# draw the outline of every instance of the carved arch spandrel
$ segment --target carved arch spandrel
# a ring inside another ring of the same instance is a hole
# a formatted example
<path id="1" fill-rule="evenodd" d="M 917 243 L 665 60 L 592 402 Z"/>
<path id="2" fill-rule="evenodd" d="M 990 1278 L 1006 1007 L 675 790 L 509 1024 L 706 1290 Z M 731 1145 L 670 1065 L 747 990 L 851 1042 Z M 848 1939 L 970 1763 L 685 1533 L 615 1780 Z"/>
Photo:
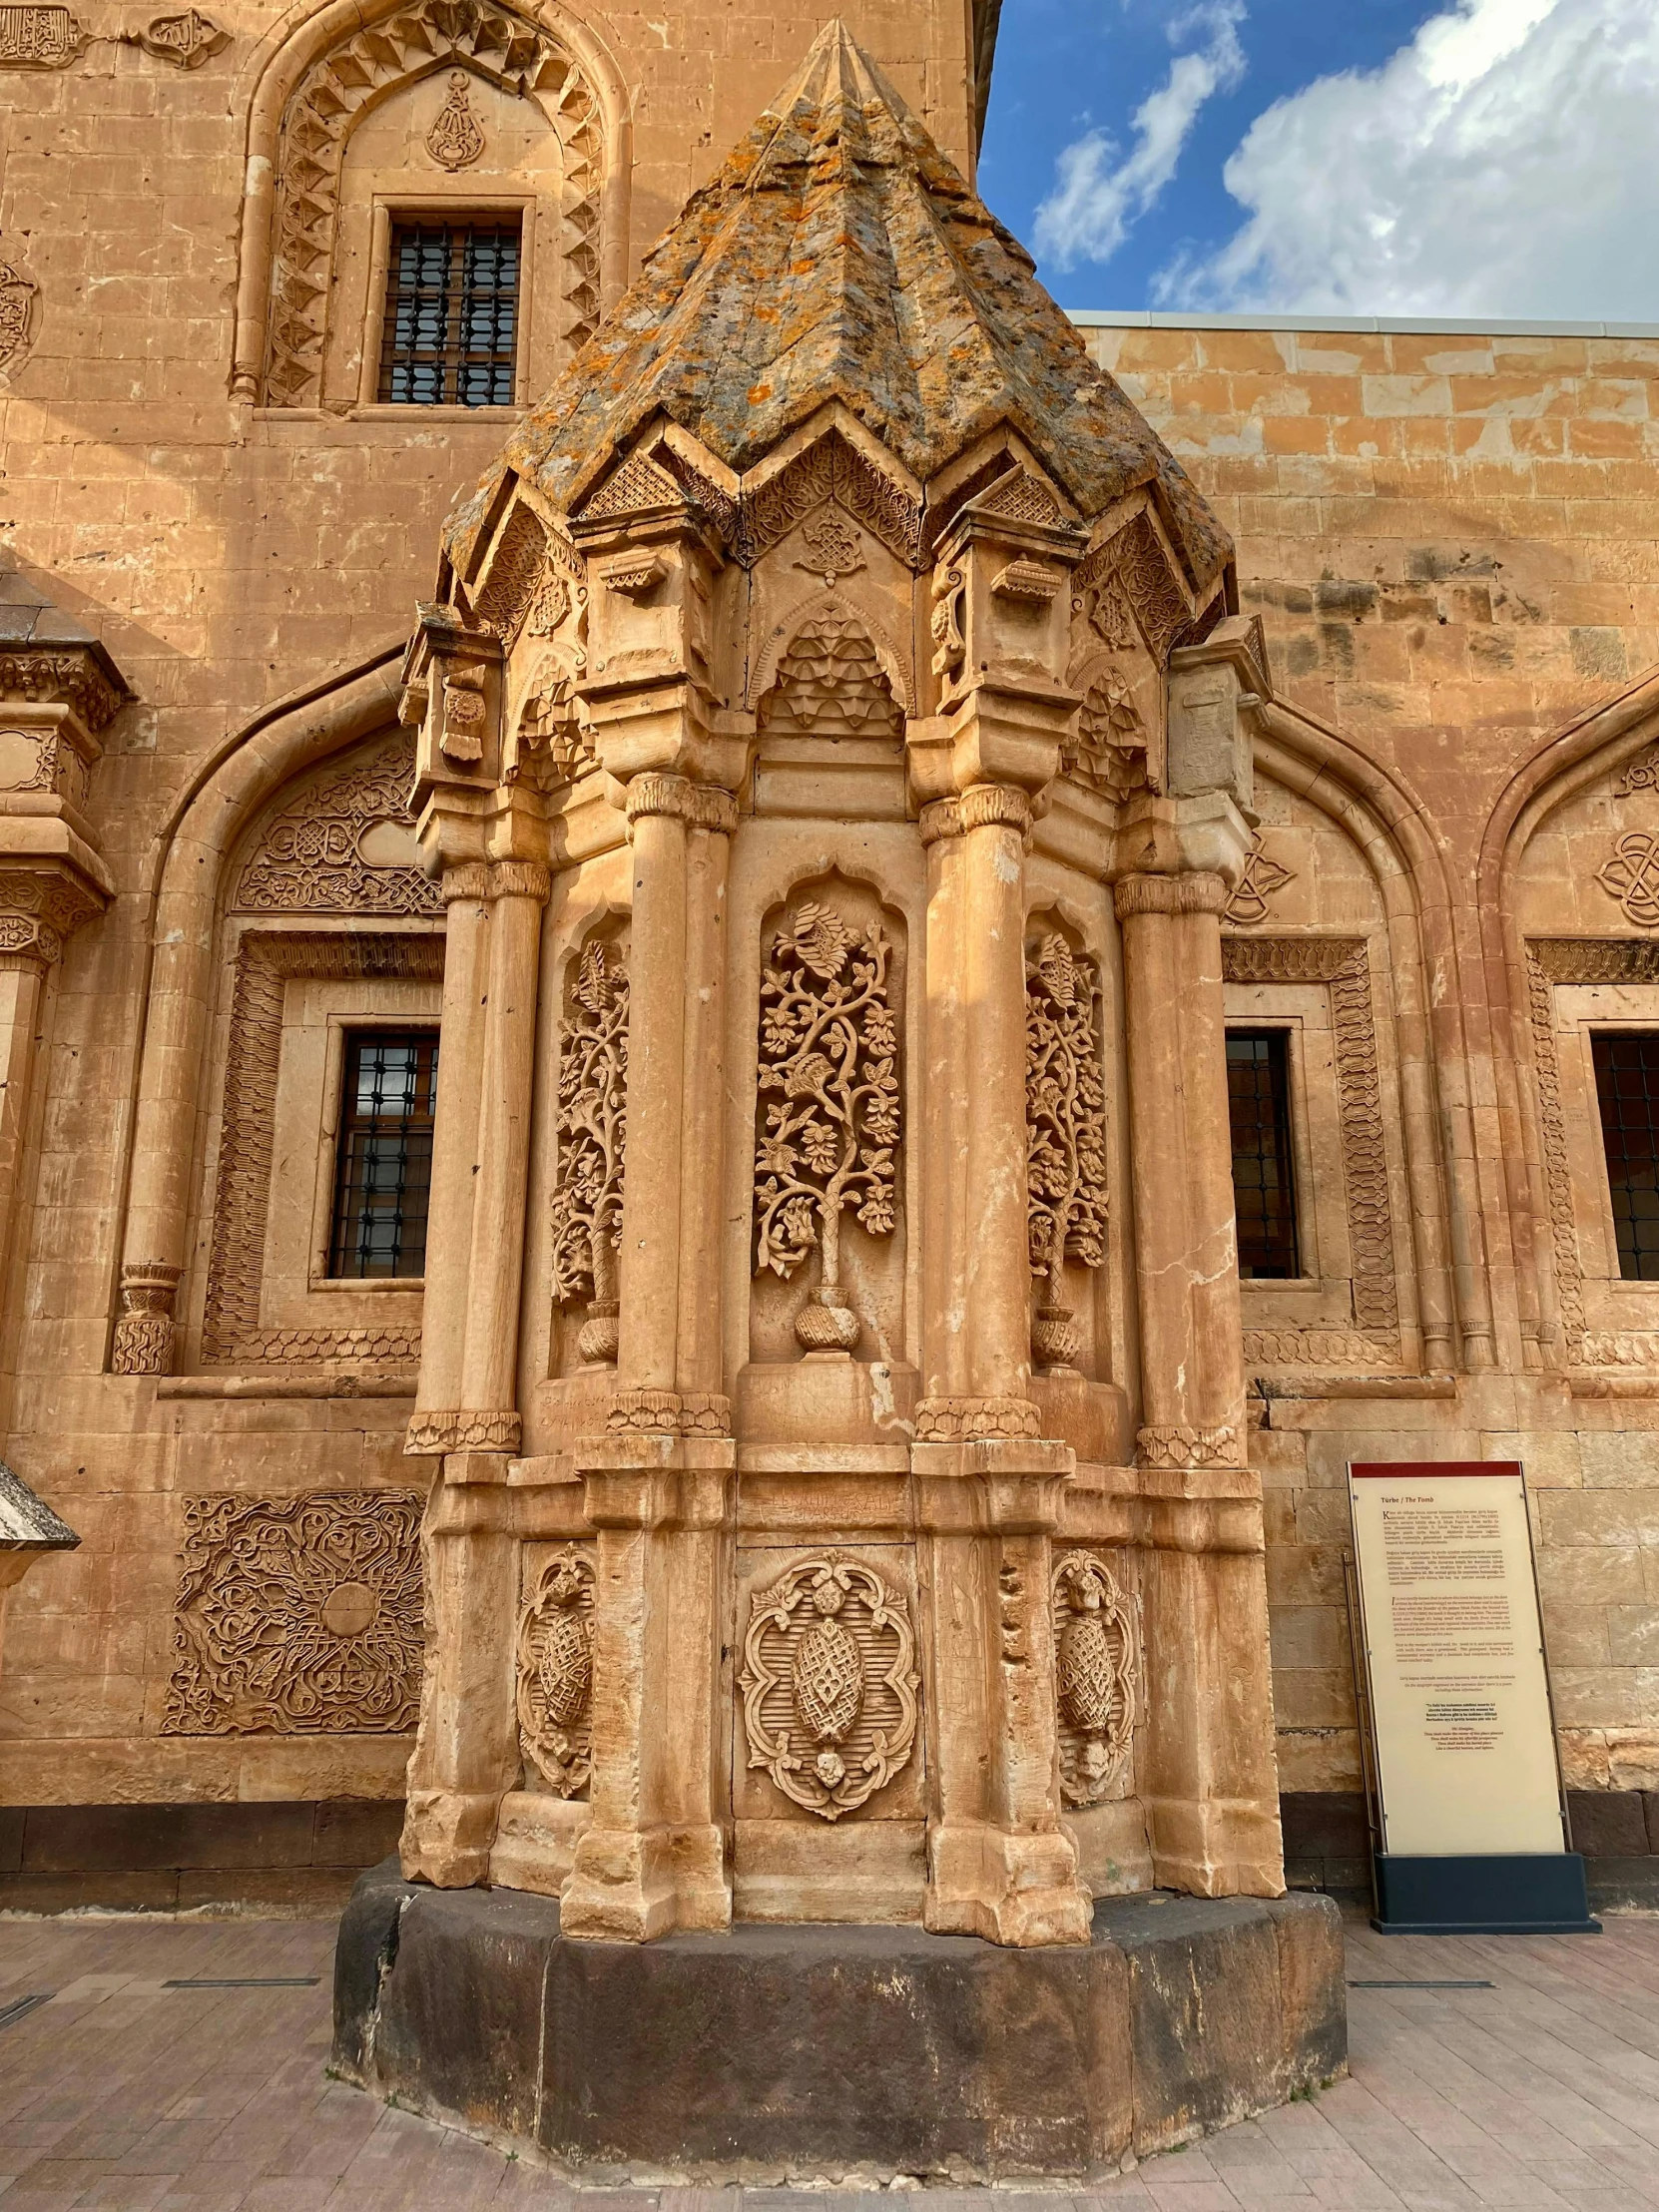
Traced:
<path id="1" fill-rule="evenodd" d="M 1551 1126 L 1556 1071 L 1551 1022 L 1544 1022 L 1544 1000 L 1558 979 L 1546 979 L 1522 922 L 1520 878 L 1529 846 L 1549 818 L 1600 781 L 1615 784 L 1659 737 L 1659 670 L 1651 671 L 1614 698 L 1546 741 L 1517 769 L 1494 806 L 1483 832 L 1475 883 L 1474 916 L 1492 1005 L 1499 1122 L 1523 1344 L 1543 1366 L 1560 1370 L 1580 1363 L 1585 1334 L 1576 1231 L 1563 1212 L 1563 1190 Z M 1618 907 L 1605 900 L 1609 934 L 1632 927 Z"/>
<path id="2" fill-rule="evenodd" d="M 1385 953 L 1398 1058 L 1398 1080 L 1414 1271 L 1426 1369 L 1489 1368 L 1495 1355 L 1484 1229 L 1475 1173 L 1468 1055 L 1446 857 L 1427 828 L 1427 809 L 1413 790 L 1313 717 L 1275 700 L 1262 703 L 1255 751 L 1258 767 L 1341 829 L 1359 849 L 1377 885 L 1384 917 Z"/>
<path id="3" fill-rule="evenodd" d="M 589 27 L 553 8 L 478 0 L 336 0 L 307 19 L 277 27 L 253 58 L 258 80 L 250 109 L 248 188 L 243 202 L 232 395 L 280 407 L 313 403 L 320 386 L 344 145 L 356 120 L 387 92 L 457 64 L 508 91 L 536 97 L 559 136 L 567 159 L 561 230 L 561 289 L 568 305 L 567 343 L 580 342 L 626 283 L 629 100 L 622 77 Z"/>

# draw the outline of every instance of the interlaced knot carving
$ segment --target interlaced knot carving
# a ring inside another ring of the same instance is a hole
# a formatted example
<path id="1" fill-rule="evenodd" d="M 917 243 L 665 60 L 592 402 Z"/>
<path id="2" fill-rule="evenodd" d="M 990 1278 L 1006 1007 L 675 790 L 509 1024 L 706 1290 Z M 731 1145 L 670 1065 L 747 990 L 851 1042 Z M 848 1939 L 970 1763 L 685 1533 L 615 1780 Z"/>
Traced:
<path id="1" fill-rule="evenodd" d="M 422 1623 L 421 1500 L 407 1491 L 312 1491 L 274 1501 L 227 1494 L 185 1499 L 185 1540 L 174 1637 L 175 1663 L 161 1732 L 171 1734 L 242 1734 L 398 1733 L 415 1725 L 420 1685 Z"/>

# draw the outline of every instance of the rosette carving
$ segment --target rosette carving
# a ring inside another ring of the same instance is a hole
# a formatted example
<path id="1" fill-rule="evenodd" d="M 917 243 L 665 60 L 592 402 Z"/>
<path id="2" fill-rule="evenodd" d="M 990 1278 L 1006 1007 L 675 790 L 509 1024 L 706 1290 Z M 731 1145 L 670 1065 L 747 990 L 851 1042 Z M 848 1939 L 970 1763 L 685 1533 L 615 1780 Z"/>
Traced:
<path id="1" fill-rule="evenodd" d="M 590 1299 L 590 1316 L 578 1339 L 585 1360 L 614 1362 L 617 1355 L 617 1279 L 624 1185 L 628 1062 L 629 977 L 617 946 L 591 940 L 583 952 L 566 1021 L 560 1063 L 557 1121 L 558 1163 L 553 1203 L 553 1295 L 562 1306 Z"/>
<path id="2" fill-rule="evenodd" d="M 1026 1108 L 1028 1139 L 1028 1248 L 1030 1267 L 1040 1287 L 1032 1331 L 1033 1356 L 1040 1367 L 1070 1365 L 1080 1349 L 1069 1306 L 1065 1304 L 1063 1270 L 1068 1258 L 1094 1270 L 1104 1265 L 1107 1213 L 1104 1087 L 1095 1019 L 1094 964 L 1073 954 L 1061 934 L 1045 935 L 1027 969 L 1026 1034 Z"/>
<path id="3" fill-rule="evenodd" d="M 772 1587 L 753 1595 L 740 1681 L 751 1768 L 764 1768 L 791 1801 L 830 1822 L 860 1807 L 907 1763 L 913 1748 L 917 1718 L 914 1640 L 906 1599 L 869 1566 L 836 1552 L 797 1560 Z"/>
<path id="4" fill-rule="evenodd" d="M 1067 1803 L 1079 1807 L 1101 1801 L 1131 1752 L 1136 1714 L 1136 1643 L 1132 1610 L 1102 1559 L 1087 1551 L 1073 1550 L 1057 1561 L 1051 1574 L 1062 1792 Z"/>
<path id="5" fill-rule="evenodd" d="M 860 934 L 832 908 L 805 899 L 776 937 L 760 991 L 760 1092 L 783 1094 L 767 1104 L 755 1167 L 756 1273 L 768 1268 L 789 1280 L 816 1245 L 822 1253 L 821 1285 L 796 1321 L 797 1336 L 808 1350 L 851 1352 L 860 1324 L 840 1284 L 840 1217 L 848 1204 L 868 1234 L 888 1237 L 894 1229 L 895 1150 L 900 1136 L 896 1025 L 887 993 L 891 943 L 874 920 Z"/>
<path id="6" fill-rule="evenodd" d="M 191 1735 L 396 1733 L 414 1728 L 419 1700 L 422 1634 L 421 1500 L 408 1492 L 312 1491 L 276 1500 L 228 1495 L 186 1498 L 183 1567 L 176 1610 L 175 1661 L 161 1732 Z"/>
<path id="7" fill-rule="evenodd" d="M 591 1616 L 595 1575 L 589 1557 L 569 1544 L 543 1565 L 521 1613 L 517 1642 L 517 1711 L 522 1752 L 558 1797 L 573 1799 L 585 1791 L 590 1775 L 590 1713 L 592 1682 Z"/>

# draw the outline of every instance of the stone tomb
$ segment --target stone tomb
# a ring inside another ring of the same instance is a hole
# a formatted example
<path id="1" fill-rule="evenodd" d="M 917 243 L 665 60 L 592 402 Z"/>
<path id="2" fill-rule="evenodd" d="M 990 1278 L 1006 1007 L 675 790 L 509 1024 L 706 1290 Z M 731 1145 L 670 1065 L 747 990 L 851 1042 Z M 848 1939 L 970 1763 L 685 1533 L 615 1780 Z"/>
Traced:
<path id="1" fill-rule="evenodd" d="M 1328 1904 L 1283 1899 L 1259 1484 L 1248 1463 L 1224 1060 L 1221 916 L 1252 854 L 1251 720 L 1271 688 L 1258 629 L 1230 614 L 1230 544 L 1177 465 L 1080 343 L 1010 240 L 838 26 L 647 260 L 637 283 L 451 520 L 404 674 L 421 847 L 448 911 L 421 1367 L 407 1449 L 437 1462 L 425 1527 L 430 1638 L 400 1873 L 367 1881 L 341 1939 L 337 2061 L 380 2090 L 607 2165 L 1081 2172 L 1278 2098 L 1342 2064 L 1341 1967 Z"/>

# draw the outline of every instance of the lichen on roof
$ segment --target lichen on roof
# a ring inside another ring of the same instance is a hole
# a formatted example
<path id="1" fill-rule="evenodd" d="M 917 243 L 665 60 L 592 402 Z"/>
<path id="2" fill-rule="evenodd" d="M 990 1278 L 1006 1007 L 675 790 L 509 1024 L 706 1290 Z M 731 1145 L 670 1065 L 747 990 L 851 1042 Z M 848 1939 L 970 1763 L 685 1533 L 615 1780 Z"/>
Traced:
<path id="1" fill-rule="evenodd" d="M 570 513 L 641 425 L 662 414 L 683 427 L 737 473 L 752 467 L 828 402 L 840 401 L 923 483 L 979 437 L 1006 423 L 1024 437 L 1088 518 L 1143 483 L 1150 486 L 1195 587 L 1207 588 L 1232 554 L 1228 537 L 1175 460 L 1036 279 L 1030 257 L 985 207 L 837 20 L 821 32 L 800 72 L 656 245 L 624 298 L 513 435 L 496 466 L 450 516 L 445 545 L 458 574 L 467 575 L 480 529 L 509 470 Z"/>

